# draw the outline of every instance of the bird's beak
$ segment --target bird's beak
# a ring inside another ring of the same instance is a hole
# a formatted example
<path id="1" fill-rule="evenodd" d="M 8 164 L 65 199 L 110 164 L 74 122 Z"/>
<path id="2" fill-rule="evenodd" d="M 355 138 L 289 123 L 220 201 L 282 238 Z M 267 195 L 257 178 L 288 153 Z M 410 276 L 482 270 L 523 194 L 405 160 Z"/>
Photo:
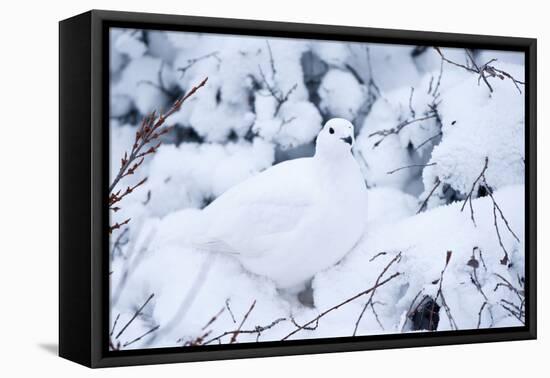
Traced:
<path id="1" fill-rule="evenodd" d="M 351 146 L 353 141 L 351 136 L 347 136 L 349 137 L 341 138 L 340 139 Z"/>

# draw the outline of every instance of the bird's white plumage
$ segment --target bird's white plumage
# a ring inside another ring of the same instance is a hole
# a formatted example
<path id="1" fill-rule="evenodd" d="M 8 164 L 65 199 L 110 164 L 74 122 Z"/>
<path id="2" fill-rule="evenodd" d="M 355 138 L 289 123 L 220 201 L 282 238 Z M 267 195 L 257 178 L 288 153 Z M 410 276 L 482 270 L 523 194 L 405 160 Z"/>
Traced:
<path id="1" fill-rule="evenodd" d="M 331 119 L 317 137 L 316 152 L 313 157 L 296 159 L 283 162 L 272 167 L 230 189 L 203 210 L 200 223 L 200 236 L 193 239 L 193 245 L 199 249 L 232 254 L 251 272 L 271 278 L 281 288 L 299 287 L 318 272 L 335 264 L 357 243 L 364 231 L 366 220 L 366 187 L 358 165 L 350 151 L 353 140 L 353 125 L 344 119 Z"/>

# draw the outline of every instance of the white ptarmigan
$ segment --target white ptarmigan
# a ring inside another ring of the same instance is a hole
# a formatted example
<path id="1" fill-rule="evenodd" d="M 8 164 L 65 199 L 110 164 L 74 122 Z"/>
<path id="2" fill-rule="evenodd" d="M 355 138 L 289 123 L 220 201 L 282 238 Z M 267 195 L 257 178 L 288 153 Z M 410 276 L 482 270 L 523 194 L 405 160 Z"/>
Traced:
<path id="1" fill-rule="evenodd" d="M 202 211 L 200 234 L 192 243 L 197 249 L 234 255 L 248 271 L 271 278 L 280 289 L 299 289 L 317 273 L 335 264 L 347 254 L 359 240 L 365 230 L 367 199 L 366 186 L 358 165 L 351 152 L 354 141 L 354 126 L 346 119 L 334 118 L 327 122 L 317 137 L 315 156 L 308 158 L 300 158 L 279 163 L 233 187 L 224 193 Z"/>

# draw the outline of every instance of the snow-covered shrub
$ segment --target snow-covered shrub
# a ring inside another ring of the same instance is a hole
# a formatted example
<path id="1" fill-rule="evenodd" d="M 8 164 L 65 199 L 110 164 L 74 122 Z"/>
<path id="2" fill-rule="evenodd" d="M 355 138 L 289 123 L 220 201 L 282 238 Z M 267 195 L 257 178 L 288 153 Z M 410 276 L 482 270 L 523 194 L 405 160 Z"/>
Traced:
<path id="1" fill-rule="evenodd" d="M 486 157 L 489 163 L 485 174 L 490 189 L 494 190 L 510 185 L 525 183 L 525 131 L 524 94 L 509 80 L 491 80 L 492 93 L 486 85 L 478 82 L 478 77 L 467 72 L 461 72 L 462 77 L 459 83 L 445 91 L 439 110 L 442 121 L 441 142 L 434 147 L 430 161 L 431 166 L 424 168 L 423 175 L 426 197 L 436 182 L 441 182 L 430 204 L 437 204 L 447 200 L 444 191 L 450 190 L 460 198 L 466 197 L 471 190 L 473 184 L 484 168 Z M 523 70 L 520 65 L 502 64 L 498 66 L 521 80 Z M 478 182 L 474 189 L 474 197 L 478 196 L 478 187 L 483 182 Z"/>
<path id="2" fill-rule="evenodd" d="M 365 161 L 365 174 L 368 184 L 375 186 L 390 186 L 404 190 L 417 191 L 419 178 L 424 164 L 429 160 L 431 150 L 439 132 L 441 120 L 437 108 L 437 94 L 439 90 L 433 78 L 438 73 L 434 71 L 433 75 L 428 75 L 421 81 L 417 87 L 406 85 L 399 89 L 386 93 L 375 102 L 370 112 L 365 119 L 357 140 L 356 149 Z M 404 169 L 398 168 L 411 167 Z"/>
<path id="3" fill-rule="evenodd" d="M 208 76 L 208 83 L 165 123 L 172 131 L 162 136 L 162 145 L 144 161 L 135 174 L 122 178 L 120 187 L 140 185 L 111 216 L 112 223 L 132 219 L 111 235 L 111 335 L 121 349 L 341 336 L 415 331 L 422 329 L 413 316 L 429 303 L 439 306 L 437 330 L 514 326 L 522 324 L 521 295 L 524 273 L 524 132 L 523 57 L 515 53 L 458 49 L 387 45 L 171 32 L 112 29 L 110 72 L 110 169 L 113 178 L 126 151 L 131 148 L 141 120 L 153 111 L 163 112 L 177 99 Z M 279 291 L 271 281 L 247 272 L 233 256 L 196 251 L 189 242 L 204 207 L 234 185 L 283 160 L 313 155 L 315 138 L 325 121 L 332 117 L 344 117 L 355 123 L 356 142 L 352 150 L 363 172 L 368 190 L 367 231 L 353 250 L 335 266 L 316 274 L 312 282 L 313 307 L 306 306 L 294 295 Z M 245 317 L 242 333 L 231 333 Z M 334 306 L 367 291 L 335 310 Z M 476 70 L 486 75 L 487 84 Z M 373 289 L 379 280 L 384 285 Z"/>
<path id="4" fill-rule="evenodd" d="M 350 72 L 337 69 L 332 69 L 326 74 L 321 83 L 319 90 L 321 101 L 321 109 L 331 117 L 339 117 L 354 120 L 365 100 L 365 89 Z"/>

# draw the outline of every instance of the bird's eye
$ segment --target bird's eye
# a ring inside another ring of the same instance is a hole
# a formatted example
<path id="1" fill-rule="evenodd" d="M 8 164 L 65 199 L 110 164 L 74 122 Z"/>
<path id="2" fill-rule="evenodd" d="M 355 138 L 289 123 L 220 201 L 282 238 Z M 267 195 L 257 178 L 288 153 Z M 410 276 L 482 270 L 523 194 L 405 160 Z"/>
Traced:
<path id="1" fill-rule="evenodd" d="M 330 134 L 334 134 L 334 130 L 331 126 L 331 128 L 329 128 L 329 132 Z"/>

